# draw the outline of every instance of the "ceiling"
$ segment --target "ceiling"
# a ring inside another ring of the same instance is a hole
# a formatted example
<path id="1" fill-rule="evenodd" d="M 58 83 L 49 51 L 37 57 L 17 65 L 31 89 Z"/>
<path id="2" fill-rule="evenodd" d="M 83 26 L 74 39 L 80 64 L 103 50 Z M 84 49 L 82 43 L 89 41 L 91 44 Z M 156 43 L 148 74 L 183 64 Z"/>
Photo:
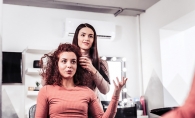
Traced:
<path id="1" fill-rule="evenodd" d="M 49 8 L 63 9 L 70 10 L 83 11 L 92 12 L 103 13 L 112 14 L 115 16 L 121 15 L 130 16 L 135 16 L 145 12 L 147 9 L 159 1 L 161 0 L 3 0 L 3 3 L 6 4 L 10 4 L 28 6 L 42 7 Z"/>

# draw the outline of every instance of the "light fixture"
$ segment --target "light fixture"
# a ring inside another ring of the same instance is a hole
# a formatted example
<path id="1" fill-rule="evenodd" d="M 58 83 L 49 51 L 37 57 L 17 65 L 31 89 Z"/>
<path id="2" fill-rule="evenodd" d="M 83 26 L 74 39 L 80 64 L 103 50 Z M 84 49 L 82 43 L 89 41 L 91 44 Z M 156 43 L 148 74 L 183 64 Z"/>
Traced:
<path id="1" fill-rule="evenodd" d="M 106 60 L 107 58 L 104 56 L 101 57 L 102 60 Z"/>
<path id="2" fill-rule="evenodd" d="M 122 102 L 127 103 L 127 99 L 126 98 L 122 100 L 124 101 Z"/>
<path id="3" fill-rule="evenodd" d="M 125 63 L 126 59 L 125 56 L 124 58 L 123 56 L 122 61 L 124 61 Z"/>
<path id="4" fill-rule="evenodd" d="M 123 68 L 123 72 L 126 72 L 128 70 L 125 68 Z"/>
<path id="5" fill-rule="evenodd" d="M 116 57 L 112 57 L 111 61 L 112 59 L 112 61 L 116 61 L 117 58 Z"/>
<path id="6" fill-rule="evenodd" d="M 127 92 L 127 88 L 125 88 L 124 87 L 123 92 Z"/>

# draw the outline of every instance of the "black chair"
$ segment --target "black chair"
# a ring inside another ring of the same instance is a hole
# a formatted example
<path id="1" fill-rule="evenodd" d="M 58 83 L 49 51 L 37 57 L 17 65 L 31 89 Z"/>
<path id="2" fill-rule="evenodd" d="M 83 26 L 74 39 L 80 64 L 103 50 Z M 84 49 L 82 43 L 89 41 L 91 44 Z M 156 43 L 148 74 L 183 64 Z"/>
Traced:
<path id="1" fill-rule="evenodd" d="M 31 106 L 29 110 L 29 118 L 35 118 L 36 107 L 36 103 L 35 105 Z"/>
<path id="2" fill-rule="evenodd" d="M 117 112 L 115 118 L 137 118 L 137 109 L 136 105 L 133 107 L 127 107 L 121 108 L 117 108 Z M 104 106 L 108 106 L 109 105 L 109 101 L 101 101 L 104 111 L 106 111 L 107 107 Z"/>
<path id="3" fill-rule="evenodd" d="M 156 115 L 161 116 L 170 111 L 179 107 L 163 107 L 165 108 L 161 108 L 153 109 L 149 112 L 152 113 Z"/>
<path id="4" fill-rule="evenodd" d="M 117 112 L 115 118 L 137 118 L 137 110 L 136 106 L 132 107 L 127 107 L 121 108 L 117 108 Z"/>

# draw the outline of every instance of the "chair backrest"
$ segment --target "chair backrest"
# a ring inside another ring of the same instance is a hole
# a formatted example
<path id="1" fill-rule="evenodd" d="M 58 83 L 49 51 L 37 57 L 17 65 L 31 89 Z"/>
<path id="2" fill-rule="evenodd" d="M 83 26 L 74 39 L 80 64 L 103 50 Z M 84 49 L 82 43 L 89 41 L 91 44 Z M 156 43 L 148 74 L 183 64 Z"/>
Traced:
<path id="1" fill-rule="evenodd" d="M 35 118 L 36 107 L 36 103 L 35 105 L 31 106 L 29 110 L 29 118 Z"/>

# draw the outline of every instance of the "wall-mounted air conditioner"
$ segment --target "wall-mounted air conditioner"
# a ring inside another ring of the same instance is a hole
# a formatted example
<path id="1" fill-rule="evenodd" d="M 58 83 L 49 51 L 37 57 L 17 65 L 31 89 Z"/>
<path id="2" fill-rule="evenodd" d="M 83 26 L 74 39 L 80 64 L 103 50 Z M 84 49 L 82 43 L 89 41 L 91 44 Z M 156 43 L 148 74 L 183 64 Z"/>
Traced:
<path id="1" fill-rule="evenodd" d="M 115 24 L 113 22 L 99 21 L 95 20 L 91 20 L 79 19 L 67 18 L 65 22 L 65 32 L 64 37 L 72 37 L 73 39 L 74 33 L 75 31 L 79 24 L 80 25 L 82 23 L 88 23 L 92 25 L 95 29 L 96 30 L 97 38 L 98 39 L 113 40 L 115 37 Z"/>

